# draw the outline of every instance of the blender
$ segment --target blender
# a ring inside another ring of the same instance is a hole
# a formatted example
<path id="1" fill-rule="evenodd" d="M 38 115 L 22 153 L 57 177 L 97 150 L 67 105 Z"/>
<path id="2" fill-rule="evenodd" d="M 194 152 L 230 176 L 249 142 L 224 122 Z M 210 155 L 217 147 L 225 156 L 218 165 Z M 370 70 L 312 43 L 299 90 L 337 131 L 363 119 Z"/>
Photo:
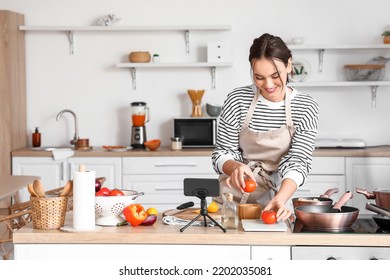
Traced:
<path id="1" fill-rule="evenodd" d="M 143 142 L 147 141 L 146 136 L 146 132 L 145 123 L 149 121 L 149 108 L 147 107 L 145 102 L 133 102 L 129 105 L 131 105 L 132 121 L 133 127 L 132 125 L 131 136 L 131 146 L 136 149 L 142 148 L 143 150 L 145 147 Z"/>

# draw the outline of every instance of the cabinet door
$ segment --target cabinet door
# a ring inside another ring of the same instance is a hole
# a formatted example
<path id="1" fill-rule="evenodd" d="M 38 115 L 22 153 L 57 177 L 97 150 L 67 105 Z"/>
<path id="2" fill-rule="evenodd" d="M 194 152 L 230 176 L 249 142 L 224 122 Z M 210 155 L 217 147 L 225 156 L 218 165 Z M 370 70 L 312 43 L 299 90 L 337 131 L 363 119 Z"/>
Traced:
<path id="1" fill-rule="evenodd" d="M 80 164 L 84 164 L 87 170 L 94 171 L 96 172 L 96 177 L 106 177 L 106 180 L 103 186 L 107 186 L 109 188 L 122 188 L 122 174 L 121 176 L 122 168 L 122 159 L 118 157 L 74 157 L 68 159 L 69 167 L 69 178 L 73 178 L 73 172 L 78 170 Z"/>
<path id="2" fill-rule="evenodd" d="M 12 175 L 27 175 L 40 176 L 42 183 L 46 190 L 54 189 L 60 187 L 64 186 L 68 179 L 67 178 L 66 161 L 64 160 L 56 161 L 52 158 L 46 157 L 12 157 Z M 21 191 L 21 201 L 28 201 L 30 196 L 26 188 Z"/>
<path id="3" fill-rule="evenodd" d="M 374 214 L 374 212 L 366 210 L 365 206 L 367 202 L 375 203 L 375 200 L 368 200 L 364 195 L 356 193 L 355 188 L 358 187 L 366 189 L 371 191 L 375 189 L 390 189 L 390 159 L 385 157 L 381 158 L 369 157 L 352 157 L 346 159 L 346 176 L 347 188 L 353 192 L 354 196 L 352 200 L 352 206 L 360 209 L 360 214 Z"/>
<path id="4" fill-rule="evenodd" d="M 290 260 L 291 258 L 290 246 L 251 246 L 251 260 Z"/>

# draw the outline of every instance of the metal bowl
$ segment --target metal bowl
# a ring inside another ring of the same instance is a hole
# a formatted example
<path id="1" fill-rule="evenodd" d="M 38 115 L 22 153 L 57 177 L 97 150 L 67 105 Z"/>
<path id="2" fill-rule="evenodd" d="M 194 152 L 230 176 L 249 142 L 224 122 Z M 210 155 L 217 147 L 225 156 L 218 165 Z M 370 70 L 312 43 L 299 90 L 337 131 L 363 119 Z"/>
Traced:
<path id="1" fill-rule="evenodd" d="M 209 103 L 207 103 L 206 106 L 206 111 L 209 116 L 214 117 L 218 117 L 220 115 L 222 107 L 221 106 Z"/>

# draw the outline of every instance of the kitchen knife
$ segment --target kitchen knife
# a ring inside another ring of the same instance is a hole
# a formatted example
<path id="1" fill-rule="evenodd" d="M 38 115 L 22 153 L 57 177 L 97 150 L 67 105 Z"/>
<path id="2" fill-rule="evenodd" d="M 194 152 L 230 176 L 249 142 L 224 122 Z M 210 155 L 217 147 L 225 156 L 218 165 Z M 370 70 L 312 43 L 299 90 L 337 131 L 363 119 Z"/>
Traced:
<path id="1" fill-rule="evenodd" d="M 191 200 L 190 202 L 187 202 L 180 205 L 175 209 L 168 210 L 163 213 L 163 216 L 173 216 L 179 213 L 183 212 L 188 208 L 194 206 L 194 204 Z"/>

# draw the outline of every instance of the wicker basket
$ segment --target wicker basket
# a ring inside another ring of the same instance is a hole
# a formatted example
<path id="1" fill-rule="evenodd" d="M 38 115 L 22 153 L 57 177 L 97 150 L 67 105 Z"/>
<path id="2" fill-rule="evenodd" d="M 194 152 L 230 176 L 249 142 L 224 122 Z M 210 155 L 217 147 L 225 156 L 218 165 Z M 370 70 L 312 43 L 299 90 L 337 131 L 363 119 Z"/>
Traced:
<path id="1" fill-rule="evenodd" d="M 61 197 L 57 196 L 40 198 L 32 196 L 30 199 L 32 215 L 33 229 L 57 229 L 61 228 L 64 224 L 65 220 L 67 205 L 67 197 Z"/>

